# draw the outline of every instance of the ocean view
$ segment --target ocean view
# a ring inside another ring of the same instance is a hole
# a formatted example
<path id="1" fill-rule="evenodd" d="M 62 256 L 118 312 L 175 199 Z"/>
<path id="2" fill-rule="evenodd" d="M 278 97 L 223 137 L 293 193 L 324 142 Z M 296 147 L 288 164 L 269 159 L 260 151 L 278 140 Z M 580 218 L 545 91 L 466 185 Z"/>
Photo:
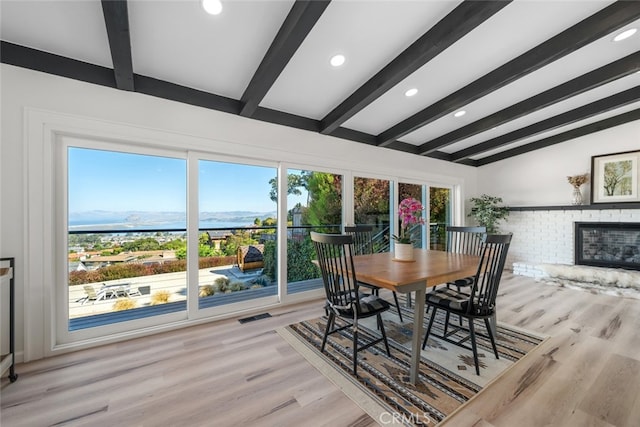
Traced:
<path id="1" fill-rule="evenodd" d="M 68 231 L 115 230 L 125 230 L 129 229 L 142 230 L 186 230 L 186 220 L 184 214 L 176 213 L 148 212 L 125 212 L 117 213 L 95 212 L 91 213 L 71 214 L 68 223 Z M 199 228 L 203 230 L 220 228 L 224 229 L 244 227 L 249 227 L 253 225 L 256 218 L 264 219 L 275 216 L 275 212 L 212 212 L 200 214 Z"/>

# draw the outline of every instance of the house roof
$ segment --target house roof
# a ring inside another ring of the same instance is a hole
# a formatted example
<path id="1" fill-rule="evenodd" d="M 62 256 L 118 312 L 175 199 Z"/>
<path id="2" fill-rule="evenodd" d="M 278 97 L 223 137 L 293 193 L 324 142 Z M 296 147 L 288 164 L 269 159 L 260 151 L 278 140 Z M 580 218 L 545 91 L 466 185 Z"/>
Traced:
<path id="1" fill-rule="evenodd" d="M 581 0 L 563 1 L 342 0 L 324 1 L 261 0 L 224 1 L 221 15 L 207 15 L 198 1 L 22 1 L 1 1 L 1 62 L 128 91 L 132 91 L 381 147 L 449 161 L 478 166 L 562 142 L 640 118 L 640 33 L 617 43 L 613 37 L 632 28 L 640 28 L 640 1 Z M 347 58 L 341 67 L 332 67 L 328 60 L 337 53 Z M 408 98 L 404 92 L 416 88 L 418 93 Z M 462 109 L 466 115 L 454 117 Z"/>

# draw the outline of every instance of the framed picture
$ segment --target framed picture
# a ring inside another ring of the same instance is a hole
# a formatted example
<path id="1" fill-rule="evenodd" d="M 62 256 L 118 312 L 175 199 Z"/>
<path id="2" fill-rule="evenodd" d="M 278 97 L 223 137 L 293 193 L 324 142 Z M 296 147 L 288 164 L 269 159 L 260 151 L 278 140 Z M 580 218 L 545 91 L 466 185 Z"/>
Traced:
<path id="1" fill-rule="evenodd" d="M 595 156 L 592 156 L 591 175 L 591 203 L 611 203 L 640 202 L 639 188 L 640 184 L 640 177 L 638 169 L 640 161 L 640 151 L 632 151 Z"/>

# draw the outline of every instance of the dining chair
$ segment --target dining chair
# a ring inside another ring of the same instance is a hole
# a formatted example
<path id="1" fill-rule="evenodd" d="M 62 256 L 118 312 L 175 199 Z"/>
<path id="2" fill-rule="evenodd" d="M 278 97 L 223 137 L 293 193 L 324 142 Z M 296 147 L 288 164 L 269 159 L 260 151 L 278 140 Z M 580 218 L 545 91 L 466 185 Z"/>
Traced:
<path id="1" fill-rule="evenodd" d="M 328 336 L 333 333 L 349 328 L 353 328 L 353 373 L 357 376 L 357 353 L 383 341 L 387 352 L 390 357 L 390 351 L 382 319 L 380 314 L 390 309 L 390 304 L 375 294 L 364 294 L 360 292 L 353 261 L 354 245 L 353 236 L 344 234 L 325 234 L 313 232 L 310 233 L 317 255 L 317 259 L 322 275 L 326 297 L 326 308 L 329 314 L 320 352 L 324 352 Z M 376 315 L 378 327 L 381 333 L 381 338 L 372 340 L 366 344 L 358 347 L 358 320 Z M 352 323 L 343 326 L 334 328 L 336 316 Z"/>
<path id="2" fill-rule="evenodd" d="M 496 308 L 496 297 L 512 236 L 511 234 L 504 235 L 488 234 L 481 246 L 480 261 L 470 291 L 466 292 L 444 287 L 428 293 L 425 300 L 427 308 L 433 308 L 423 342 L 422 349 L 424 349 L 428 341 L 437 311 L 442 310 L 446 312 L 446 316 L 443 335 L 437 337 L 445 341 L 472 351 L 477 375 L 479 375 L 479 368 L 474 323 L 475 319 L 483 319 L 496 359 L 499 358 L 495 342 L 494 329 L 490 323 L 490 319 L 494 317 Z M 452 326 L 452 330 L 448 331 L 449 314 L 455 314 L 468 321 L 468 330 L 461 325 Z M 463 338 L 455 340 L 451 337 L 461 332 L 464 334 Z M 464 344 L 470 337 L 471 349 Z"/>
<path id="3" fill-rule="evenodd" d="M 373 227 L 368 225 L 356 225 L 354 226 L 344 226 L 345 234 L 353 236 L 354 244 L 354 255 L 366 255 L 374 253 L 373 244 Z M 370 289 L 372 294 L 379 296 L 380 288 L 375 285 L 359 281 L 359 286 Z M 392 291 L 392 293 L 400 321 L 402 323 L 403 319 L 396 291 Z"/>
<path id="4" fill-rule="evenodd" d="M 446 248 L 447 252 L 479 256 L 482 246 L 482 241 L 486 233 L 486 227 L 482 226 L 469 227 L 463 226 L 446 226 Z M 473 284 L 474 276 L 471 276 L 446 283 L 448 287 L 456 286 L 459 290 L 463 287 L 468 287 Z"/>

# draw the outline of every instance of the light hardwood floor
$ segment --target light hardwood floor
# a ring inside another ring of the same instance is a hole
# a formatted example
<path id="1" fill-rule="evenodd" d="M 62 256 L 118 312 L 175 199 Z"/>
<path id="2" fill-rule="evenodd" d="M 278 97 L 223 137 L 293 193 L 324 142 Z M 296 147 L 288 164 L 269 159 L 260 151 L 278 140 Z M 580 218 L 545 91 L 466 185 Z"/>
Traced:
<path id="1" fill-rule="evenodd" d="M 378 424 L 309 364 L 274 332 L 276 328 L 323 313 L 321 301 L 269 310 L 273 317 L 244 324 L 228 320 L 95 348 L 17 366 L 19 380 L 12 384 L 2 378 L 0 425 L 5 426 L 45 426 L 54 425 L 93 426 L 367 426 Z M 500 291 L 498 321 L 552 336 L 541 349 L 523 360 L 444 423 L 448 426 L 640 426 L 640 301 L 548 286 L 529 279 L 505 273 Z"/>

